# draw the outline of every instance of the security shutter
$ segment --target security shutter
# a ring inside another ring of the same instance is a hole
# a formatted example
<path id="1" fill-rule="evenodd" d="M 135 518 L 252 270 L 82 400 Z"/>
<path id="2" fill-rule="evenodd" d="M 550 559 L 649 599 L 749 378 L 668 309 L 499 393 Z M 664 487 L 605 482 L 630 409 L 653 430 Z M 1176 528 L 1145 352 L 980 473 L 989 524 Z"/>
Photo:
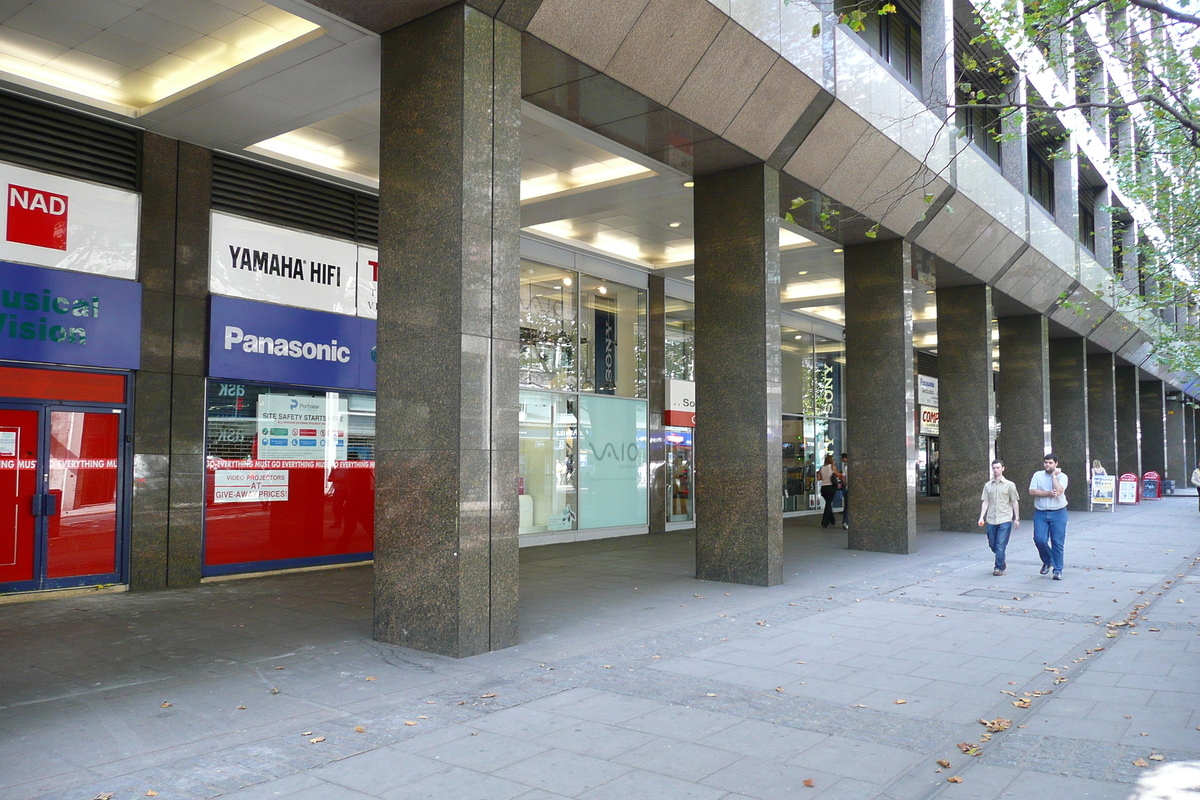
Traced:
<path id="1" fill-rule="evenodd" d="M 138 190 L 140 134 L 137 130 L 46 103 L 6 92 L 0 92 L 0 160 L 39 170 L 91 181 L 129 190 Z"/>
<path id="2" fill-rule="evenodd" d="M 212 208 L 261 220 L 373 246 L 377 245 L 379 208 L 377 196 L 331 184 L 222 153 L 213 153 Z"/>

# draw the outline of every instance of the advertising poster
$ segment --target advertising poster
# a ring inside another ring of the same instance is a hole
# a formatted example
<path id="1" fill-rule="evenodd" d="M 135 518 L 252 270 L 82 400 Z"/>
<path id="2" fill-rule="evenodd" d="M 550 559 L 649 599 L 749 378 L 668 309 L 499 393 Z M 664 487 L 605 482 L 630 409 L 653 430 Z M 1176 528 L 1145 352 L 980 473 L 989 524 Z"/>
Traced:
<path id="1" fill-rule="evenodd" d="M 1127 473 L 1120 476 L 1118 484 L 1118 491 L 1117 500 L 1118 504 L 1135 504 L 1139 502 L 1139 482 L 1137 476 L 1131 473 Z"/>
<path id="2" fill-rule="evenodd" d="M 321 461 L 328 463 L 346 460 L 346 433 L 348 422 L 348 399 L 339 397 L 334 404 L 326 397 L 305 397 L 286 395 L 261 395 L 258 400 L 257 417 L 256 460 Z"/>
<path id="3" fill-rule="evenodd" d="M 1098 475 L 1092 477 L 1092 501 L 1094 505 L 1107 505 L 1111 507 L 1114 503 L 1116 488 L 1116 476 L 1108 475 Z"/>
<path id="4" fill-rule="evenodd" d="M 213 503 L 280 502 L 288 500 L 289 471 L 285 470 L 215 470 Z"/>
<path id="5" fill-rule="evenodd" d="M 939 382 L 937 378 L 919 374 L 917 377 L 918 404 L 934 408 L 938 408 L 938 386 Z"/>
<path id="6" fill-rule="evenodd" d="M 665 382 L 665 399 L 664 424 L 669 426 L 690 427 L 694 428 L 696 423 L 695 383 L 691 381 L 682 381 L 668 378 Z"/>
<path id="7" fill-rule="evenodd" d="M 215 294 L 349 315 L 356 314 L 358 247 L 353 243 L 288 229 L 213 211 L 211 218 L 210 290 Z"/>
<path id="8" fill-rule="evenodd" d="M 589 528 L 647 524 L 647 497 L 646 404 L 640 401 L 584 395 L 580 397 L 580 416 L 579 521 L 581 526 Z"/>
<path id="9" fill-rule="evenodd" d="M 0 260 L 10 260 L 47 267 L 129 280 L 136 280 L 140 210 L 140 196 L 135 193 L 0 163 L 0 187 L 4 192 L 4 213 L 0 217 Z"/>

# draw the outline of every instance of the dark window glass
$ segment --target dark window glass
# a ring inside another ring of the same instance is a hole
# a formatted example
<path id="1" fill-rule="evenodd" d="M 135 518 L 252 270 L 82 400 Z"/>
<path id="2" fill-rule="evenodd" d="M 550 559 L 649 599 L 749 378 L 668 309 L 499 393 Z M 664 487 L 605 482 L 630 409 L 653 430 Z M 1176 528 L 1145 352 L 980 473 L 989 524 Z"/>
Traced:
<path id="1" fill-rule="evenodd" d="M 1054 171 L 1048 162 L 1041 154 L 1031 150 L 1029 154 L 1029 190 L 1030 196 L 1052 215 L 1055 211 L 1054 180 Z"/>

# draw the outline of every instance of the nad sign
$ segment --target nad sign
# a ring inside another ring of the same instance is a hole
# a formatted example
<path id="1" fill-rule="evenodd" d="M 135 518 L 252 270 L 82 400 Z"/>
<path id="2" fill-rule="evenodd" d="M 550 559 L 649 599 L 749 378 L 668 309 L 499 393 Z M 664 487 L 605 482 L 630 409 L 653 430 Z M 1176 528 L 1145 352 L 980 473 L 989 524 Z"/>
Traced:
<path id="1" fill-rule="evenodd" d="M 4 193 L 4 212 L 0 219 L 0 259 L 131 280 L 137 277 L 137 251 L 140 211 L 140 196 L 134 193 L 0 163 L 0 188 Z"/>
<path id="2" fill-rule="evenodd" d="M 70 365 L 134 369 L 140 366 L 141 285 L 137 282 L 59 270 L 0 262 L 0 284 L 3 290 L 0 302 L 0 359 Z"/>
<path id="3" fill-rule="evenodd" d="M 917 375 L 917 401 L 919 405 L 928 406 L 934 408 L 938 408 L 938 379 L 922 375 Z"/>
<path id="4" fill-rule="evenodd" d="M 209 357 L 209 375 L 215 378 L 375 391 L 376 324 L 373 320 L 224 297 L 213 296 L 211 302 Z"/>

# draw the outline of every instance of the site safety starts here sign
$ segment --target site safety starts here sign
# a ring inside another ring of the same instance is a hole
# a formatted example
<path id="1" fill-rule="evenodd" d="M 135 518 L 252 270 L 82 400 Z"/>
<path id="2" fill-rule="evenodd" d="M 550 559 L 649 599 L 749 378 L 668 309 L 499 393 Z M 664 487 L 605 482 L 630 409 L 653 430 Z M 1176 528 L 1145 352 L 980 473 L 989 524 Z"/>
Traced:
<path id="1" fill-rule="evenodd" d="M 0 218 L 3 229 L 0 239 L 0 259 L 41 266 L 131 280 L 137 278 L 137 251 L 140 197 L 134 193 L 0 163 L 0 188 L 4 193 L 4 211 Z"/>

